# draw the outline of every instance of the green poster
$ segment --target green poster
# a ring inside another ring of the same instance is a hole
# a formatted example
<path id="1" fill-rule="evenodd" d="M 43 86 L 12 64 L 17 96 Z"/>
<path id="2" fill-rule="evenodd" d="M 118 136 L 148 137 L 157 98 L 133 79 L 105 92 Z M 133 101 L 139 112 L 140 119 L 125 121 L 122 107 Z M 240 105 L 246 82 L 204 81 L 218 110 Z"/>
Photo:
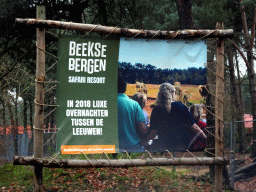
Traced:
<path id="1" fill-rule="evenodd" d="M 117 100 L 117 87 L 118 65 L 119 43 L 119 39 L 94 37 L 84 37 L 73 35 L 68 35 L 59 37 L 58 54 L 59 60 L 57 66 L 57 77 L 58 81 L 57 94 L 57 102 L 59 106 L 57 110 L 57 125 L 58 129 L 57 136 L 57 148 L 63 154 L 81 154 L 81 151 L 88 154 L 93 153 L 113 153 L 118 152 L 118 133 Z"/>

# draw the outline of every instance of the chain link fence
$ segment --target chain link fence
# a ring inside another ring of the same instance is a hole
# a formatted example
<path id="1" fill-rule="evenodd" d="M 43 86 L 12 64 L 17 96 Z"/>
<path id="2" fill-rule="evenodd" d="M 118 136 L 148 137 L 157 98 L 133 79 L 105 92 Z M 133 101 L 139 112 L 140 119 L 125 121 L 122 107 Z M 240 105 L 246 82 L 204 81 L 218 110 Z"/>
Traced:
<path id="1" fill-rule="evenodd" d="M 253 142 L 252 133 L 245 129 L 244 146 L 244 150 L 241 152 L 239 152 L 239 145 L 237 141 L 238 135 L 236 130 L 239 125 L 243 125 L 244 121 L 234 122 L 224 124 L 224 153 L 225 157 L 230 159 L 230 163 L 227 167 L 229 174 L 231 188 L 235 190 L 242 191 L 249 191 L 256 190 L 256 176 L 253 174 L 247 174 L 246 169 L 244 175 L 245 176 L 238 175 L 239 171 L 242 169 L 255 164 L 252 159 L 248 160 L 251 153 L 252 153 L 251 146 Z M 0 135 L 0 160 L 4 163 L 12 163 L 13 159 L 15 155 L 27 157 L 32 157 L 34 152 L 34 136 L 33 132 L 26 132 L 23 134 L 18 134 L 16 140 L 14 135 L 7 134 L 5 135 Z M 57 141 L 56 132 L 43 132 L 43 157 L 53 157 L 57 153 L 56 146 Z M 15 153 L 15 141 L 17 141 L 17 149 Z M 178 153 L 177 156 L 181 156 Z"/>
<path id="2" fill-rule="evenodd" d="M 34 150 L 34 136 L 33 132 L 26 132 L 23 134 L 18 134 L 16 140 L 14 135 L 6 134 L 8 135 L 0 135 L 0 156 L 1 160 L 10 163 L 12 163 L 13 159 L 15 155 L 27 157 L 28 156 L 33 156 Z M 44 132 L 43 135 L 43 144 L 44 142 L 43 151 L 43 156 L 46 157 L 52 156 L 53 153 L 56 153 L 56 132 Z M 16 145 L 15 141 L 17 141 L 17 149 L 15 153 L 15 145 Z"/>
<path id="3" fill-rule="evenodd" d="M 251 121 L 236 121 L 224 124 L 224 131 L 223 129 L 224 137 L 224 147 L 225 157 L 230 158 L 230 164 L 228 166 L 230 181 L 231 188 L 238 191 L 256 191 L 256 177 L 255 170 L 256 166 L 255 159 L 251 158 L 252 150 L 252 145 L 254 141 L 253 138 L 253 133 L 252 129 L 245 126 L 245 123 L 249 122 L 256 121 L 255 119 Z M 238 129 L 242 129 L 241 133 Z"/>

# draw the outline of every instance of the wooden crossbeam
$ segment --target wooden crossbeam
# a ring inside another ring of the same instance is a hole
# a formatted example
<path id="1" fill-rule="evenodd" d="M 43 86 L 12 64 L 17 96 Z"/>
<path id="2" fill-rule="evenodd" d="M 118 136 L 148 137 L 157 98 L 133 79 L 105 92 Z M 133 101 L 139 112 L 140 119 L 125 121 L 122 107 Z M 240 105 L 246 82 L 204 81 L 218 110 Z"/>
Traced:
<path id="1" fill-rule="evenodd" d="M 68 22 L 51 20 L 33 19 L 28 19 L 16 18 L 15 22 L 17 26 L 18 25 L 27 25 L 36 27 L 41 28 L 55 28 L 67 30 L 85 31 L 90 32 L 102 33 L 109 34 L 117 36 L 130 37 L 143 38 L 166 39 L 185 39 L 208 38 L 231 38 L 235 35 L 233 29 L 227 29 L 223 30 L 219 29 L 211 30 L 204 29 L 196 30 L 189 29 L 185 30 L 171 31 L 150 30 L 132 29 L 116 27 L 98 25 Z"/>
<path id="2" fill-rule="evenodd" d="M 13 164 L 16 165 L 29 165 L 46 167 L 59 168 L 64 168 L 87 167 L 97 168 L 104 167 L 128 167 L 151 166 L 156 166 L 156 162 L 158 166 L 167 166 L 176 165 L 174 166 L 185 165 L 225 165 L 229 164 L 229 160 L 221 157 L 201 157 L 193 158 L 189 157 L 175 158 L 163 158 L 131 159 L 122 159 L 118 160 L 114 159 L 91 159 L 90 161 L 86 160 L 63 159 L 51 161 L 51 159 L 40 159 L 32 157 L 25 157 L 15 156 Z"/>

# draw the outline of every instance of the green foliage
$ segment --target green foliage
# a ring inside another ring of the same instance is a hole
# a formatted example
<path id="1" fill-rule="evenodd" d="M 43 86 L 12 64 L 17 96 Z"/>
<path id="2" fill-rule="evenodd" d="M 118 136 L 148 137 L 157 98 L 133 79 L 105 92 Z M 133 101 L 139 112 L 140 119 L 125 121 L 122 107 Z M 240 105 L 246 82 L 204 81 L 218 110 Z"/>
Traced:
<path id="1" fill-rule="evenodd" d="M 150 5 L 149 10 L 146 17 L 144 19 L 144 27 L 145 29 L 164 30 L 177 30 L 179 27 L 179 19 L 175 1 L 171 0 L 161 0 L 157 1 L 151 1 L 147 3 Z"/>
<path id="2" fill-rule="evenodd" d="M 156 1 L 144 0 L 125 0 L 71 1 L 64 0 L 60 1 L 56 1 L 52 0 L 48 1 L 39 0 L 37 4 L 44 4 L 46 7 L 46 19 L 98 24 L 130 28 L 164 30 L 179 30 L 179 19 L 175 1 L 173 0 L 160 0 Z M 36 18 L 36 5 L 33 0 L 12 0 L 14 1 L 1 0 L 0 19 L 0 75 L 0 88 L 1 86 L 0 98 L 6 101 L 11 101 L 12 105 L 16 99 L 7 92 L 14 91 L 19 87 L 18 93 L 20 97 L 26 98 L 32 103 L 34 99 L 34 83 L 36 67 L 35 63 L 36 57 L 36 45 L 35 28 L 27 26 L 20 26 L 14 25 L 15 18 Z M 216 22 L 223 21 L 226 29 L 230 28 L 235 30 L 235 40 L 240 47 L 243 45 L 241 15 L 239 8 L 241 2 L 237 0 L 232 1 L 230 0 L 217 1 L 211 0 L 196 0 L 192 2 L 192 8 L 195 25 L 197 29 L 215 29 Z M 32 180 L 33 172 L 30 166 L 15 166 L 7 164 L 0 168 L 0 186 L 9 186 L 16 182 L 25 187 L 30 191 L 32 190 Z M 185 73 L 181 75 L 178 71 L 173 74 L 157 69 L 153 66 L 145 65 L 143 69 L 145 78 L 145 83 L 149 82 L 148 77 L 154 77 L 157 83 L 165 81 L 185 81 L 185 76 L 190 75 L 194 79 L 198 77 L 197 73 L 191 74 Z M 153 183 L 154 178 L 166 179 L 170 178 L 176 180 L 171 184 L 166 184 L 171 189 L 178 188 L 177 175 L 171 172 L 167 173 L 160 169 L 156 171 L 152 168 L 146 168 L 145 172 L 151 173 L 144 177 Z M 70 34 L 79 32 L 54 29 L 47 29 L 56 36 L 46 32 L 46 50 L 54 55 L 57 55 L 57 35 L 65 32 Z M 68 175 L 64 169 L 52 169 L 44 168 L 44 179 L 49 186 L 52 180 L 57 179 L 57 177 L 64 176 L 62 181 L 69 181 Z M 46 70 L 50 68 L 52 69 L 46 73 L 46 80 L 56 80 L 56 65 L 53 65 L 57 59 L 46 53 Z M 243 0 L 247 17 L 248 26 L 252 26 L 252 19 L 255 0 Z M 248 81 L 244 80 L 246 85 L 242 85 L 243 91 L 243 98 L 245 102 L 246 112 L 251 112 L 250 95 Z M 55 102 L 55 89 L 45 94 L 46 103 Z M 108 178 L 108 173 L 99 169 L 100 175 L 104 180 Z M 88 172 L 75 174 L 73 178 L 78 179 Z M 142 154 L 135 154 L 131 153 L 130 158 L 139 158 Z M 127 158 L 127 154 L 118 154 L 116 158 Z M 84 155 L 71 156 L 80 159 L 87 159 Z M 71 157 L 67 155 L 59 155 L 58 158 L 66 159 Z M 126 176 L 122 176 L 118 178 L 122 181 L 128 180 Z M 84 186 L 88 187 L 88 179 L 84 178 Z M 157 188 L 161 185 L 157 180 L 153 185 Z M 131 70 L 133 66 L 126 64 L 127 71 Z M 91 158 L 99 158 L 101 154 L 87 157 Z M 140 80 L 139 73 L 133 73 L 137 76 L 135 80 Z M 107 156 L 111 159 L 114 158 L 112 154 Z M 93 190 L 95 187 L 91 184 L 89 187 Z M 4 108 L 0 104 L 0 112 Z M 127 72 L 128 77 L 132 72 Z M 23 107 L 19 107 L 19 113 Z M 144 186 L 148 186 L 148 181 Z M 112 191 L 112 187 L 107 188 Z M 53 149 L 48 148 L 49 152 Z"/>
<path id="3" fill-rule="evenodd" d="M 4 187 L 2 186 L 8 187 L 12 185 L 12 184 L 16 182 L 19 183 L 20 186 L 24 186 L 26 188 L 31 187 L 32 183 L 31 183 L 33 176 L 33 170 L 31 166 L 27 166 L 17 165 L 15 166 L 11 164 L 6 164 L 2 167 L 0 167 L 0 188 Z"/>
<path id="4" fill-rule="evenodd" d="M 194 20 L 196 28 L 203 29 L 215 29 L 216 23 L 220 21 L 224 22 L 225 28 L 230 28 L 231 22 L 232 16 L 233 18 L 233 14 L 232 12 L 228 6 L 228 0 L 217 1 L 211 0 L 206 0 L 202 1 L 201 0 L 193 2 L 192 7 L 193 17 L 194 15 Z"/>
<path id="5" fill-rule="evenodd" d="M 179 30 L 179 17 L 175 0 L 162 0 L 156 1 L 142 0 L 138 1 L 134 0 L 125 0 L 73 1 L 45 1 L 39 0 L 37 4 L 42 4 L 46 6 L 46 18 L 50 20 L 60 20 L 84 23 L 88 23 L 131 28 L 161 30 Z M 9 99 L 5 94 L 7 90 L 14 90 L 18 85 L 20 89 L 18 91 L 21 98 L 27 98 L 29 102 L 33 102 L 34 94 L 34 84 L 36 65 L 35 29 L 28 26 L 22 26 L 14 25 L 15 18 L 35 18 L 36 14 L 36 5 L 33 0 L 23 1 L 13 1 L 1 0 L 1 11 L 0 25 L 1 29 L 0 52 L 1 59 L 0 74 L 9 74 L 0 80 L 1 90 L 1 98 Z M 220 1 L 208 0 L 196 0 L 192 2 L 192 9 L 195 26 L 198 29 L 215 29 L 216 22 L 220 21 L 224 22 L 225 28 L 235 28 L 235 37 L 240 37 L 242 28 L 241 21 L 241 14 L 239 9 L 240 3 L 238 0 L 233 1 L 227 0 Z M 143 70 L 143 75 L 146 79 L 144 83 L 148 83 L 149 79 L 154 71 L 154 83 L 178 81 L 183 81 L 183 84 L 187 84 L 186 80 L 187 74 L 170 74 L 167 72 L 161 72 L 152 66 L 145 65 Z M 70 34 L 78 34 L 78 32 L 66 30 L 51 29 L 47 29 L 46 38 L 46 51 L 57 56 L 57 38 L 59 34 L 67 33 Z M 46 75 L 46 81 L 56 80 L 56 65 L 53 65 L 57 59 L 50 54 L 46 54 L 46 70 L 51 68 Z M 248 18 L 248 25 L 251 26 L 254 0 L 244 0 L 243 4 Z M 46 93 L 45 96 L 46 103 L 51 103 L 55 104 L 56 94 L 56 88 Z M 198 82 L 204 81 L 205 77 L 198 79 L 199 75 L 195 74 L 191 79 L 196 83 L 190 82 L 192 84 L 206 84 Z M 139 73 L 134 73 L 136 77 L 134 80 L 140 80 Z M 54 120 L 54 113 L 52 113 L 50 118 Z M 240 42 L 242 38 L 235 38 Z M 18 58 L 26 53 L 21 59 Z M 23 123 L 20 119 L 19 124 Z M 79 33 L 83 35 L 84 31 Z M 51 87 L 47 85 L 46 89 Z"/>
<path id="6" fill-rule="evenodd" d="M 46 183 L 51 181 L 56 178 L 53 174 L 54 174 L 53 170 L 48 168 L 44 168 L 43 171 L 43 177 L 45 182 L 46 180 Z M 57 169 L 58 171 L 62 171 L 63 173 L 63 169 Z"/>

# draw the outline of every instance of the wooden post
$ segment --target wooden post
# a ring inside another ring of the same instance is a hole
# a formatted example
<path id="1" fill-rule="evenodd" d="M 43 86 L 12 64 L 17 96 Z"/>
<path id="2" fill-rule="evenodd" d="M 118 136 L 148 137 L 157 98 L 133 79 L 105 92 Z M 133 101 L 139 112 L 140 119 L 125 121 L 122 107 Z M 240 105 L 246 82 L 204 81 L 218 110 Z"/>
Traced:
<path id="1" fill-rule="evenodd" d="M 36 31 L 36 37 L 37 55 L 36 74 L 35 97 L 35 107 L 34 130 L 34 157 L 37 158 L 42 158 L 43 156 L 43 129 L 42 131 L 44 124 L 44 92 L 45 70 L 45 28 L 37 28 Z M 43 167 L 41 166 L 34 166 L 34 176 L 33 180 L 34 186 L 34 191 L 43 191 Z M 40 19 L 45 19 L 45 6 L 37 6 L 37 18 Z"/>
<path id="2" fill-rule="evenodd" d="M 217 54 L 216 62 L 217 60 L 216 73 L 216 87 L 215 108 L 215 137 L 216 135 L 215 144 L 215 157 L 223 157 L 223 110 L 224 80 L 224 42 L 223 38 L 218 38 L 217 41 Z M 215 191 L 221 191 L 222 189 L 222 183 L 223 179 L 222 174 L 222 165 L 216 165 L 215 168 Z M 221 27 L 223 30 L 223 22 L 218 22 L 216 28 L 220 29 Z"/>

